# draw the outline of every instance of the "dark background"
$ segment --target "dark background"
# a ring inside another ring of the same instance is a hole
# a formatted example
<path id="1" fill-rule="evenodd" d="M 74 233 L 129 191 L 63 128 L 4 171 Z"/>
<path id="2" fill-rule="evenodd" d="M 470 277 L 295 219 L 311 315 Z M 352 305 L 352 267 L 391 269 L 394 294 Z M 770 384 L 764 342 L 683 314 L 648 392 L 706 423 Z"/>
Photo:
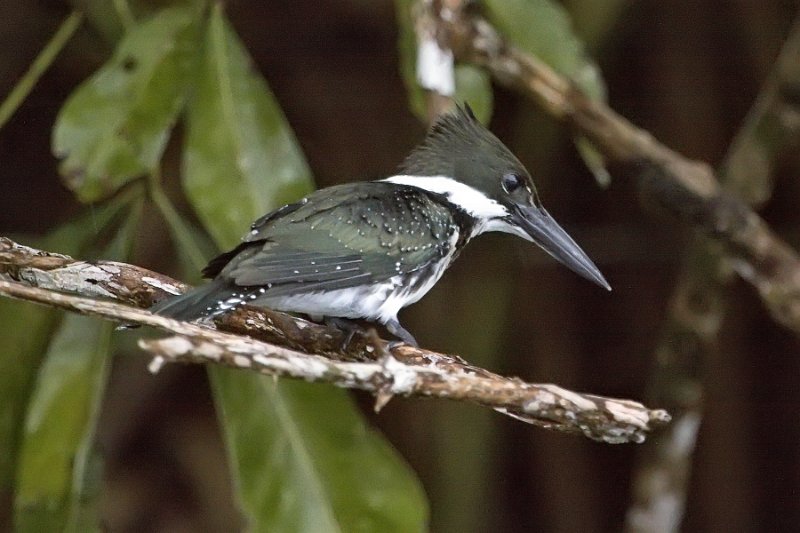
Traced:
<path id="1" fill-rule="evenodd" d="M 642 399 L 682 253 L 691 235 L 685 227 L 640 203 L 633 182 L 615 180 L 606 191 L 596 185 L 562 130 L 521 96 L 496 87 L 496 111 L 491 127 L 532 171 L 545 205 L 597 263 L 615 290 L 608 294 L 559 266 L 535 248 L 510 236 L 494 235 L 479 238 L 424 300 L 400 314 L 404 324 L 426 348 L 454 353 L 499 372 L 609 396 Z M 434 531 L 618 531 L 624 520 L 637 445 L 610 446 L 539 430 L 468 404 L 396 399 L 377 416 L 371 414 L 369 397 L 361 397 L 367 414 L 417 471 L 430 498 Z M 729 2 L 698 0 L 607 2 L 622 8 L 598 28 L 598 1 L 566 1 L 602 69 L 613 108 L 682 154 L 718 165 L 768 73 L 795 16 L 798 2 L 772 0 Z M 398 68 L 393 3 L 362 0 L 264 2 L 228 1 L 229 15 L 296 132 L 319 186 L 387 176 L 424 133 L 424 125 L 410 114 Z M 793 335 L 772 323 L 750 287 L 736 282 L 727 298 L 730 308 L 722 329 L 718 356 L 706 363 L 705 414 L 694 459 L 684 528 L 690 531 L 795 531 L 800 520 L 800 346 Z M 202 368 L 167 368 L 155 377 L 146 372 L 147 359 L 133 350 L 116 358 L 98 436 L 107 461 L 103 508 L 106 524 L 114 531 L 224 531 L 234 520 L 223 450 Z M 48 139 L 56 113 L 68 94 L 109 56 L 109 40 L 86 24 L 0 135 L 0 235 L 45 232 L 81 208 L 60 184 Z M 7 94 L 69 10 L 59 1 L 4 0 L 0 6 L 0 94 Z M 775 193 L 762 214 L 789 243 L 798 244 L 798 159 L 790 153 L 780 164 Z M 165 232 L 156 225 L 140 237 L 137 264 L 175 274 Z M 167 155 L 167 179 L 178 182 Z"/>

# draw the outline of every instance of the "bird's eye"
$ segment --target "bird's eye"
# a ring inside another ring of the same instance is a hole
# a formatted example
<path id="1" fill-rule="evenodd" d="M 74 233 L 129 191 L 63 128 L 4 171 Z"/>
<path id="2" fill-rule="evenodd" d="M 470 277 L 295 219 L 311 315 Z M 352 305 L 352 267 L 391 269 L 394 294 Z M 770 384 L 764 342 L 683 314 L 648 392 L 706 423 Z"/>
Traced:
<path id="1" fill-rule="evenodd" d="M 523 179 L 520 175 L 513 173 L 509 173 L 502 176 L 502 186 L 505 191 L 510 194 L 521 187 L 524 183 Z"/>

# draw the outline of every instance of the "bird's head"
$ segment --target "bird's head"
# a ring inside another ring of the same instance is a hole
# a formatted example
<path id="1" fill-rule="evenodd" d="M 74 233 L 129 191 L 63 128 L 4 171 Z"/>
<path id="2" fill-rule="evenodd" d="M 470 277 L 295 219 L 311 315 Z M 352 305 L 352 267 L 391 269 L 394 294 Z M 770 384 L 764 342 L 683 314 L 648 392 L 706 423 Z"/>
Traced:
<path id="1" fill-rule="evenodd" d="M 573 240 L 556 222 L 542 206 L 530 173 L 502 142 L 478 121 L 469 107 L 465 105 L 441 117 L 431 129 L 424 141 L 407 157 L 401 166 L 401 175 L 393 177 L 389 181 L 411 184 L 444 195 L 450 203 L 474 219 L 478 232 L 497 231 L 515 234 L 535 243 L 556 259 L 580 275 L 609 290 L 610 287 L 596 266 Z"/>

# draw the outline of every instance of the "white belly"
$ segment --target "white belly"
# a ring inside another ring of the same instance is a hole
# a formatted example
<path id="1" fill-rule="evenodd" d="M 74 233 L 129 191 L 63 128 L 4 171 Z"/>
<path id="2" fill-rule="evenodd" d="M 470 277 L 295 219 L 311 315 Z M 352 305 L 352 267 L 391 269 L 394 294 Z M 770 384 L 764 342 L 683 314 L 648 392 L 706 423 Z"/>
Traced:
<path id="1" fill-rule="evenodd" d="M 316 316 L 323 316 L 384 321 L 384 317 L 394 316 L 403 305 L 400 301 L 394 310 L 389 308 L 395 304 L 393 296 L 400 288 L 400 279 L 393 279 L 379 286 L 358 287 L 325 291 L 315 291 L 287 296 L 271 297 L 266 295 L 257 299 L 253 303 L 281 311 L 303 313 Z"/>
<path id="2" fill-rule="evenodd" d="M 391 320 L 396 320 L 399 310 L 421 299 L 439 280 L 452 261 L 459 232 L 454 230 L 449 242 L 449 252 L 433 266 L 421 269 L 416 272 L 397 275 L 382 283 L 378 284 L 326 291 L 314 291 L 287 296 L 269 297 L 269 291 L 252 302 L 275 310 L 300 313 L 316 316 L 322 316 L 369 320 L 384 323 Z M 423 281 L 418 276 L 426 276 Z"/>
<path id="3" fill-rule="evenodd" d="M 315 316 L 323 316 L 370 320 L 385 323 L 396 318 L 400 309 L 421 299 L 438 281 L 450 262 L 449 257 L 437 265 L 433 272 L 424 282 L 418 283 L 414 276 L 395 276 L 382 284 L 324 291 L 316 291 L 288 296 L 271 297 L 267 294 L 256 299 L 253 303 L 281 311 L 302 313 Z"/>

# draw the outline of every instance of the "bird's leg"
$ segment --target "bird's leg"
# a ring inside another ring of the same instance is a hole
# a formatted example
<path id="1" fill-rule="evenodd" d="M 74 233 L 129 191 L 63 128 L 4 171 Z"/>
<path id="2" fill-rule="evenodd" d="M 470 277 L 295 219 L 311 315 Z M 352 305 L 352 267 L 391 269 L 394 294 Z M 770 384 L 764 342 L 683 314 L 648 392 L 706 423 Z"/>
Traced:
<path id="1" fill-rule="evenodd" d="M 407 330 L 402 327 L 397 319 L 393 318 L 385 322 L 385 326 L 390 333 L 405 343 L 414 347 L 418 347 L 418 343 L 415 339 Z"/>
<path id="2" fill-rule="evenodd" d="M 356 333 L 366 337 L 367 333 L 366 330 L 355 321 L 340 317 L 326 317 L 324 319 L 324 323 L 329 327 L 339 330 L 345 334 L 345 338 L 342 343 L 341 348 L 343 351 L 347 349 L 353 338 Z"/>

